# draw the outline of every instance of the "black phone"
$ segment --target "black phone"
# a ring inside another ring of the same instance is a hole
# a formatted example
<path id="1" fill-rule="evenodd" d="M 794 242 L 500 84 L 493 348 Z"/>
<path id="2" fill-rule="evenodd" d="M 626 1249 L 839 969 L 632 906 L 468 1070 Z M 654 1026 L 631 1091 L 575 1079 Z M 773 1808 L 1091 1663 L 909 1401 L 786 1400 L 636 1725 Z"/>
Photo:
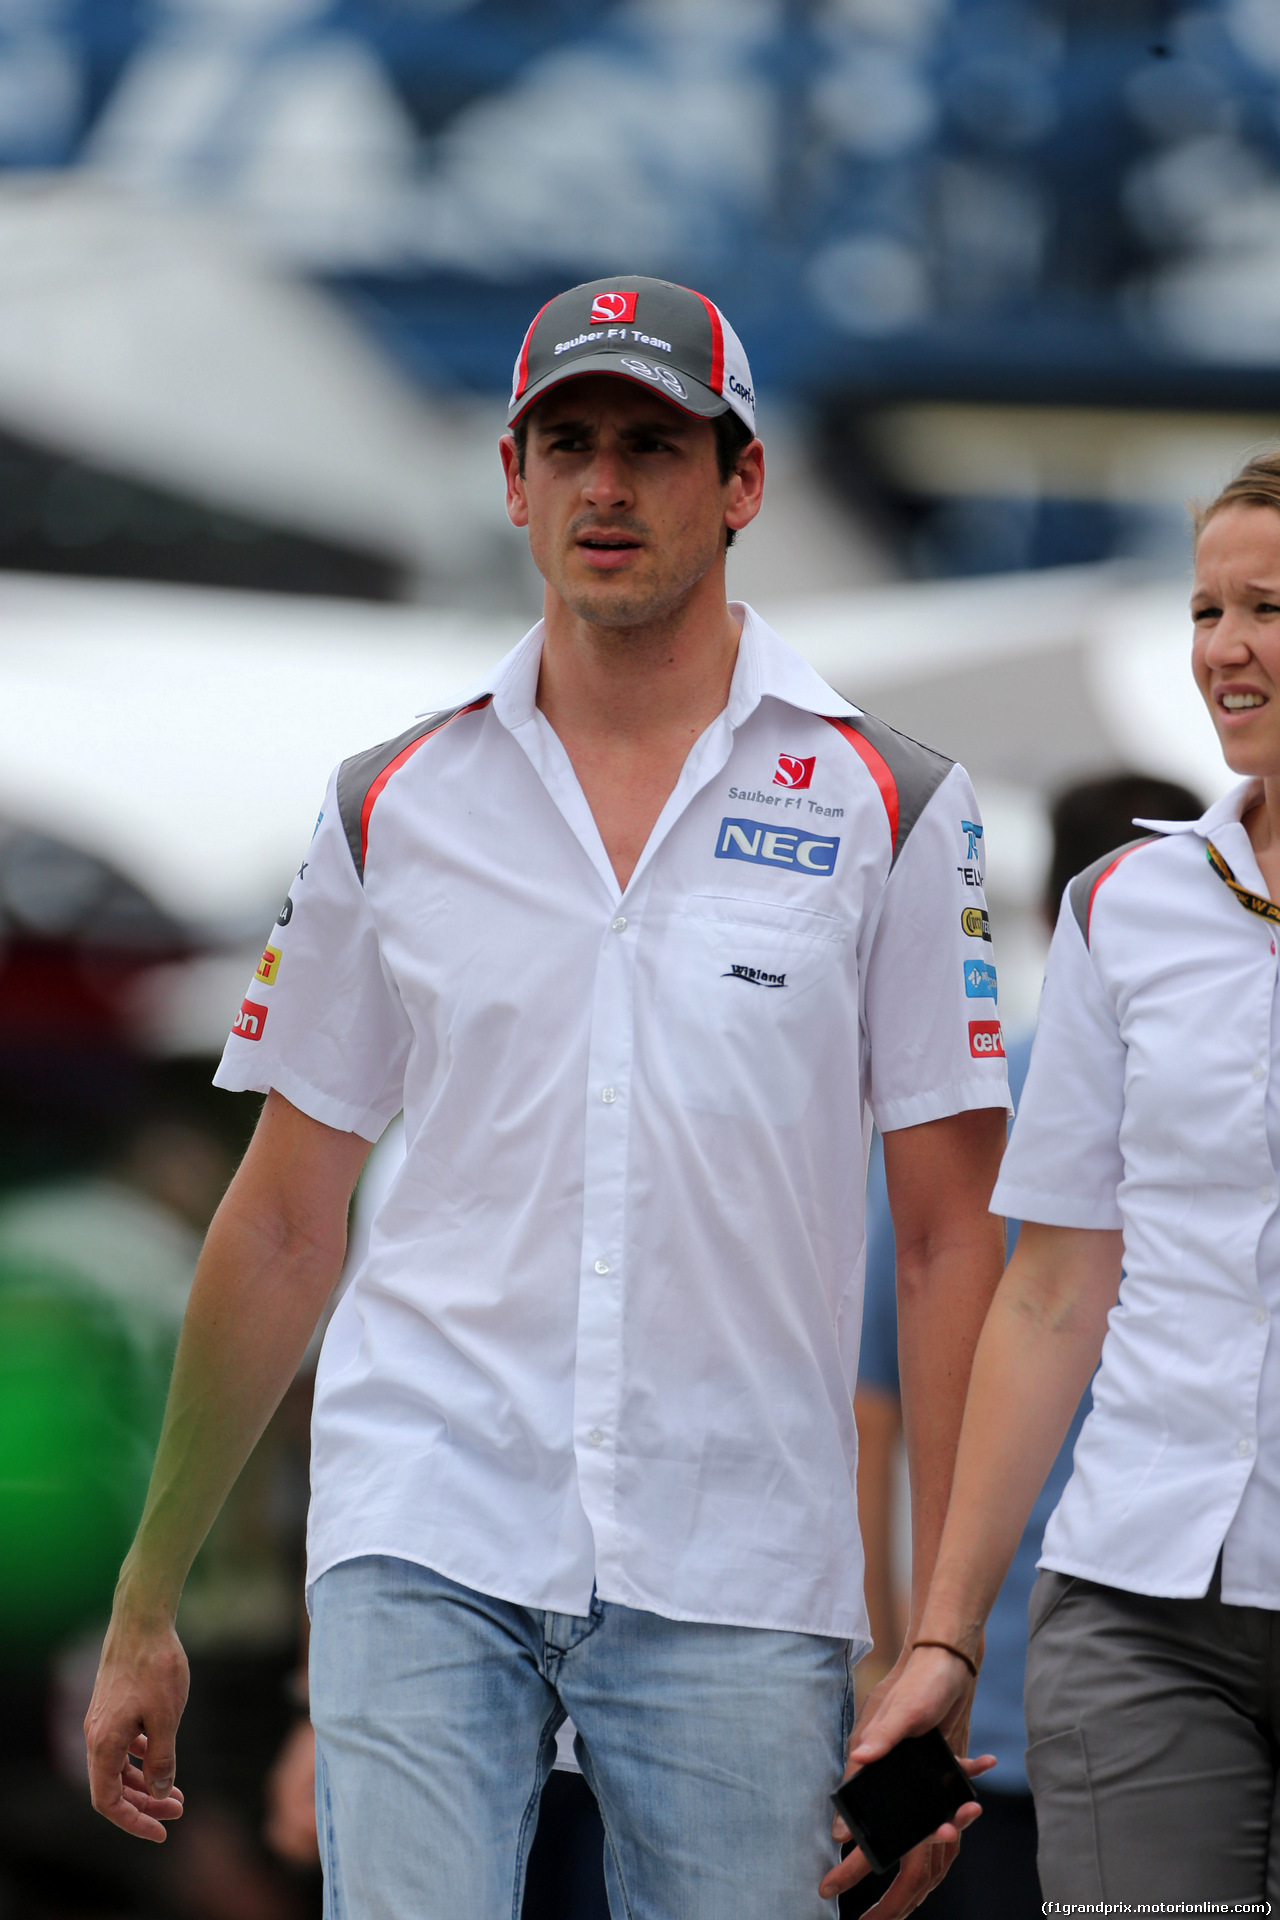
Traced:
<path id="1" fill-rule="evenodd" d="M 953 1816 L 960 1806 L 976 1798 L 971 1782 L 957 1762 L 940 1731 L 936 1727 L 923 1735 L 906 1737 L 880 1759 L 870 1762 L 841 1785 L 831 1797 L 872 1869 L 883 1874 L 907 1853 Z"/>

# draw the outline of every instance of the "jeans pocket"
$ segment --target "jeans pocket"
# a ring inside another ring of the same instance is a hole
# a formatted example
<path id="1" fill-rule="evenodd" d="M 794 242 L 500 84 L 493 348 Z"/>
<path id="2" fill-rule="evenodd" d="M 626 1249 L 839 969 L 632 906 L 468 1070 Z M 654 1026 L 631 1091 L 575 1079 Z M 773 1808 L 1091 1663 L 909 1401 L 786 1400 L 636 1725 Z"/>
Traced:
<path id="1" fill-rule="evenodd" d="M 1082 1730 L 1074 1726 L 1030 1744 L 1026 1756 L 1027 1772 L 1035 1803 L 1038 1837 L 1037 1864 L 1044 1901 L 1098 1901 L 1103 1893 L 1093 1793 Z"/>

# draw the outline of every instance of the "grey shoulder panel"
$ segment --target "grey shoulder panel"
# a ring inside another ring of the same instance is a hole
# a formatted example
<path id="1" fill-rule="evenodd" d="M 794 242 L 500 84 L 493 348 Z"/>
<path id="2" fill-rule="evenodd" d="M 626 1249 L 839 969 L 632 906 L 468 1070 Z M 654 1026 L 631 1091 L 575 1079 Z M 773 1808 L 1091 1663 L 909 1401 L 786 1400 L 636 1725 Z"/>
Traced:
<path id="1" fill-rule="evenodd" d="M 1164 836 L 1148 833 L 1105 854 L 1072 879 L 1068 886 L 1071 908 L 1087 947 L 1090 943 L 1090 924 L 1093 899 L 1099 885 L 1122 860 L 1142 846 L 1151 844 Z"/>
<path id="2" fill-rule="evenodd" d="M 337 800 L 345 836 L 359 879 L 363 885 L 369 814 L 374 800 L 391 774 L 425 739 L 462 713 L 487 705 L 491 696 L 485 695 L 482 699 L 426 717 L 397 737 L 349 758 L 340 764 L 337 779 Z"/>
<path id="3" fill-rule="evenodd" d="M 896 828 L 894 836 L 893 863 L 897 861 L 911 832 L 934 794 L 956 764 L 953 760 L 903 734 L 871 714 L 863 713 L 856 719 L 840 720 L 840 726 L 861 737 L 885 765 L 896 790 Z M 893 821 L 894 813 L 882 784 L 882 795 Z M 876 768 L 871 764 L 872 775 L 876 778 Z"/>

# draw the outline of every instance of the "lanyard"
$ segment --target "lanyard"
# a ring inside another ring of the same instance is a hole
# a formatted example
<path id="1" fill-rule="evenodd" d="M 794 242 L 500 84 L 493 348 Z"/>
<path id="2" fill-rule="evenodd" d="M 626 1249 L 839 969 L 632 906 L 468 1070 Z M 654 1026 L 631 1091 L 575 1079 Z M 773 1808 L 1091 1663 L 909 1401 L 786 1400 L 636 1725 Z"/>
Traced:
<path id="1" fill-rule="evenodd" d="M 1240 885 L 1229 866 L 1212 842 L 1207 842 L 1207 860 L 1213 870 L 1235 895 L 1245 909 L 1274 923 L 1280 924 L 1280 907 L 1269 899 L 1257 895 Z"/>

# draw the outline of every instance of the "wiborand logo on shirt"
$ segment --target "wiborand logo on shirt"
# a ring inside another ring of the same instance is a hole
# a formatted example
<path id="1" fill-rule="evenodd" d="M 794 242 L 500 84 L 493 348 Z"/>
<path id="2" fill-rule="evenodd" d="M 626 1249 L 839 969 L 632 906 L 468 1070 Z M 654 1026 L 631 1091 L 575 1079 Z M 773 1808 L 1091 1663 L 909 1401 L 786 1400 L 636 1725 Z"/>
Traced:
<path id="1" fill-rule="evenodd" d="M 814 836 L 799 828 L 780 828 L 749 820 L 725 817 L 721 822 L 714 857 L 789 868 L 817 877 L 829 877 L 833 872 L 840 841 L 838 837 Z"/>
<path id="2" fill-rule="evenodd" d="M 773 973 L 746 964 L 734 963 L 721 977 L 741 980 L 751 984 L 773 989 L 786 988 L 786 973 Z"/>

